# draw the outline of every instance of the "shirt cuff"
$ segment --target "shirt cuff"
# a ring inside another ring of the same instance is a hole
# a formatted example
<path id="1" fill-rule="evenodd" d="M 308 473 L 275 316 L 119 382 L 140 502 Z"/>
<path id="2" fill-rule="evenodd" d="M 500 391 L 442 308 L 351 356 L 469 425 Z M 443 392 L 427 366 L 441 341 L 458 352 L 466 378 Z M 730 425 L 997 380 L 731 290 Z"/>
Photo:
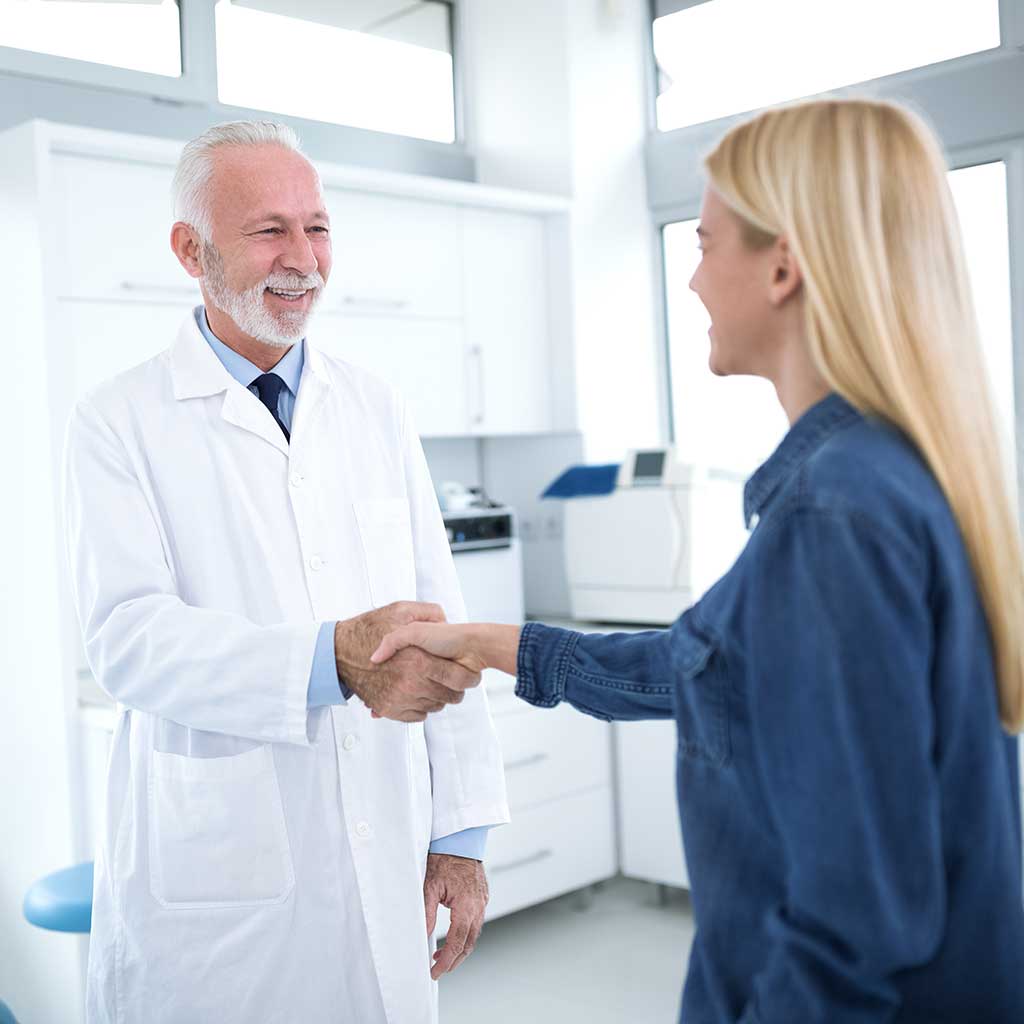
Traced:
<path id="1" fill-rule="evenodd" d="M 346 703 L 351 692 L 338 678 L 334 647 L 335 622 L 323 622 L 320 628 L 317 639 L 308 688 L 307 708 Z"/>
<path id="2" fill-rule="evenodd" d="M 566 677 L 575 647 L 582 634 L 534 622 L 528 622 L 522 627 L 517 655 L 516 695 L 525 701 L 539 707 L 549 708 L 557 706 L 565 697 Z"/>
<path id="3" fill-rule="evenodd" d="M 435 854 L 443 854 L 463 857 L 482 861 L 484 857 L 488 831 L 493 826 L 481 826 L 467 829 L 434 840 L 429 847 L 429 852 Z"/>

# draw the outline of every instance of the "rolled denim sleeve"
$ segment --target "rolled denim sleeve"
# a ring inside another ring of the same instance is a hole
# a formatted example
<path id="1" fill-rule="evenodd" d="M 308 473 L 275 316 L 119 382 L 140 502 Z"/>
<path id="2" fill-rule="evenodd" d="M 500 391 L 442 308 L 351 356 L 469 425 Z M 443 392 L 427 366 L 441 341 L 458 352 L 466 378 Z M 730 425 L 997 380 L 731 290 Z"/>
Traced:
<path id="1" fill-rule="evenodd" d="M 549 708 L 565 701 L 584 713 L 606 721 L 668 718 L 672 716 L 672 675 L 670 666 L 671 630 L 656 630 L 637 633 L 585 634 L 532 622 L 523 626 L 517 657 L 516 695 L 535 706 Z"/>
<path id="2" fill-rule="evenodd" d="M 317 638 L 307 694 L 307 708 L 346 703 L 352 692 L 339 680 L 334 649 L 334 634 L 336 622 L 325 622 L 321 625 Z"/>
<path id="3" fill-rule="evenodd" d="M 463 830 L 437 839 L 431 842 L 429 848 L 430 853 L 458 856 L 482 861 L 485 855 L 488 832 L 491 826 L 480 826 Z"/>
<path id="4" fill-rule="evenodd" d="M 927 572 L 914 548 L 893 531 L 855 515 L 815 508 L 795 511 L 760 540 L 751 575 L 745 626 L 749 654 L 746 687 L 751 709 L 755 769 L 769 807 L 771 829 L 784 850 L 787 866 L 784 900 L 766 923 L 771 945 L 740 1024 L 820 1020 L 835 1024 L 895 1020 L 901 1006 L 895 976 L 927 962 L 934 955 L 945 929 L 945 883 L 930 681 L 932 631 Z"/>

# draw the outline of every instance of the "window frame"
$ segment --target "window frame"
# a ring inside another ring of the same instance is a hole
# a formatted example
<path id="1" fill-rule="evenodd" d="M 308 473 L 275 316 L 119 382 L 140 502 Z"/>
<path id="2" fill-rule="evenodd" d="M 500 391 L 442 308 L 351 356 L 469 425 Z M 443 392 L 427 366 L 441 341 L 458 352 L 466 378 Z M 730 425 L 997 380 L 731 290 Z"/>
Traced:
<path id="1" fill-rule="evenodd" d="M 88 118 L 99 127 L 108 127 L 99 105 L 130 109 L 131 101 L 143 98 L 186 113 L 203 110 L 205 123 L 243 118 L 272 118 L 295 126 L 311 154 L 334 160 L 338 152 L 354 153 L 358 164 L 361 151 L 371 155 L 369 162 L 396 170 L 417 172 L 463 180 L 473 179 L 475 166 L 465 140 L 466 102 L 462 55 L 464 34 L 462 0 L 441 0 L 451 7 L 451 46 L 452 50 L 455 138 L 450 144 L 328 122 L 308 120 L 262 110 L 223 105 L 218 98 L 215 7 L 217 0 L 179 0 L 182 74 L 176 78 L 0 45 L 0 84 L 7 80 L 52 101 L 56 83 L 58 102 L 79 114 L 83 106 L 95 109 L 95 116 Z M 83 118 L 70 114 L 65 117 L 58 115 L 49 119 L 80 122 Z"/>
<path id="2" fill-rule="evenodd" d="M 1024 95 L 1024 7 L 1013 0 L 999 0 L 1001 45 L 997 48 L 831 91 L 827 96 L 860 95 L 896 98 L 913 103 L 932 121 L 946 150 L 950 171 L 1002 160 L 1006 166 L 1011 290 L 1011 314 L 1017 454 L 1017 486 L 1020 508 L 1024 510 L 1024 110 L 1012 97 Z M 652 245 L 659 301 L 656 306 L 660 426 L 664 443 L 672 443 L 674 434 L 663 229 L 667 224 L 699 217 L 703 188 L 699 158 L 733 125 L 750 117 L 753 111 L 660 133 L 656 126 L 655 109 L 657 73 L 651 31 L 648 68 L 648 129 L 645 156 Z M 677 0 L 650 0 L 651 25 L 657 10 Z M 678 9 L 695 4 L 680 0 Z"/>

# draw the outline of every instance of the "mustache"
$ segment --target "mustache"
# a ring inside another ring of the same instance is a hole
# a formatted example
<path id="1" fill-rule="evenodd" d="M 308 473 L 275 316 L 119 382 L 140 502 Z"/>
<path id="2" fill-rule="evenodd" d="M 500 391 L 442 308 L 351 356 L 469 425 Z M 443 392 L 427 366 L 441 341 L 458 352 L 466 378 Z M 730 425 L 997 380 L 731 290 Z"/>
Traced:
<path id="1" fill-rule="evenodd" d="M 265 278 L 260 286 L 261 290 L 267 288 L 287 290 L 313 290 L 323 288 L 325 284 L 324 280 L 318 271 L 314 271 L 308 275 L 285 274 L 272 274 Z"/>

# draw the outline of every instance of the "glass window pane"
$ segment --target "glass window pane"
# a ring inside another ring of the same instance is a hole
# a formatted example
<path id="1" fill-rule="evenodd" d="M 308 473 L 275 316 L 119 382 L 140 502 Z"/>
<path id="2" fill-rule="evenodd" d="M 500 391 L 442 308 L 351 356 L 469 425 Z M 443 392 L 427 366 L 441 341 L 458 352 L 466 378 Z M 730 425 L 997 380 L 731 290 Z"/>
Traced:
<path id="1" fill-rule="evenodd" d="M 132 2 L 82 2 L 78 0 L 0 0 L 0 45 L 46 54 L 178 78 L 181 73 L 180 21 L 178 5 L 172 0 L 136 0 Z"/>
<path id="2" fill-rule="evenodd" d="M 455 141 L 455 120 L 450 5 L 444 2 L 397 0 L 220 0 L 216 8 L 219 97 L 223 103 L 443 142 Z"/>
<path id="3" fill-rule="evenodd" d="M 676 443 L 683 458 L 748 474 L 769 456 L 789 428 L 771 383 L 748 377 L 715 377 L 708 368 L 708 313 L 688 285 L 699 260 L 695 234 L 697 219 L 667 225 L 663 230 L 671 397 Z M 1014 392 L 1006 170 L 1002 161 L 951 172 L 950 181 L 961 224 L 971 282 L 977 308 L 983 352 L 991 383 L 1011 479 L 1015 479 L 1014 450 Z"/>
<path id="4" fill-rule="evenodd" d="M 950 172 L 950 182 L 961 225 L 972 289 L 977 311 L 982 346 L 1001 432 L 1008 472 L 1015 480 L 1015 408 L 1006 167 L 1002 161 Z"/>
<path id="5" fill-rule="evenodd" d="M 654 21 L 654 48 L 659 67 L 658 128 L 665 131 L 808 96 L 998 46 L 1000 39 L 998 0 L 812 0 L 713 0 Z"/>

